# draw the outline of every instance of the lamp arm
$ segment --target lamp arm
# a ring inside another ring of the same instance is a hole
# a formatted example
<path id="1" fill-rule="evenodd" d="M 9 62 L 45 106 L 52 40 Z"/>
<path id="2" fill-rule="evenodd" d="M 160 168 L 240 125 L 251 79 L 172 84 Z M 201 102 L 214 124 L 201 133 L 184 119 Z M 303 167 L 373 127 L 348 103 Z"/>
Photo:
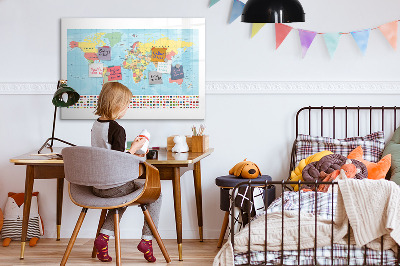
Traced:
<path id="1" fill-rule="evenodd" d="M 57 106 L 55 106 L 54 113 L 53 122 L 52 133 L 51 138 L 51 142 L 50 147 L 52 151 L 54 137 L 55 131 L 56 113 L 57 115 Z"/>

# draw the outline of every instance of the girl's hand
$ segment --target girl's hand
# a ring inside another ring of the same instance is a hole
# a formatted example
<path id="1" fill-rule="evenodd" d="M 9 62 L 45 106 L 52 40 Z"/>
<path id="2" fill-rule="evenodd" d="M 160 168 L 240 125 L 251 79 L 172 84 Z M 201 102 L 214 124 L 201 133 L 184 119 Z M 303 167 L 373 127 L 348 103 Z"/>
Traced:
<path id="1" fill-rule="evenodd" d="M 139 157 L 146 157 L 147 153 L 148 155 L 149 150 L 148 148 L 145 154 L 135 154 L 137 153 L 133 154 Z"/>
<path id="2" fill-rule="evenodd" d="M 129 151 L 131 154 L 135 154 L 145 143 L 147 140 L 144 138 L 142 138 L 136 137 L 134 141 L 132 142 L 131 147 L 129 150 Z"/>

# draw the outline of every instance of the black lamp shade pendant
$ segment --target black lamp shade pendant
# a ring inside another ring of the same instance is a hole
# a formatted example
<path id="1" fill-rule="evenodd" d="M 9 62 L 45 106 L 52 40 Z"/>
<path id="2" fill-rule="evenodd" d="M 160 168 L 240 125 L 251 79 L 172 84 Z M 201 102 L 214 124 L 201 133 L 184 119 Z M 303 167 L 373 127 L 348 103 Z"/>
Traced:
<path id="1" fill-rule="evenodd" d="M 46 140 L 46 141 L 38 151 L 39 155 L 44 148 L 49 148 L 53 153 L 53 144 L 54 140 L 64 143 L 71 146 L 75 146 L 75 145 L 64 140 L 54 137 L 55 131 L 55 126 L 57 110 L 58 107 L 68 107 L 73 105 L 79 101 L 80 95 L 73 89 L 66 84 L 66 80 L 60 80 L 57 84 L 57 89 L 53 96 L 52 102 L 55 107 L 54 112 L 53 119 L 52 136 Z"/>
<path id="2" fill-rule="evenodd" d="M 301 4 L 298 0 L 249 0 L 245 5 L 243 10 L 242 15 L 241 21 L 249 23 L 282 23 L 301 22 L 305 22 L 305 14 L 303 8 Z"/>
<path id="3" fill-rule="evenodd" d="M 61 83 L 58 87 L 57 91 L 54 93 L 52 101 L 53 105 L 57 107 L 68 107 L 73 105 L 79 101 L 80 96 L 75 90 L 63 83 Z M 67 96 L 65 100 L 63 96 L 63 95 Z"/>

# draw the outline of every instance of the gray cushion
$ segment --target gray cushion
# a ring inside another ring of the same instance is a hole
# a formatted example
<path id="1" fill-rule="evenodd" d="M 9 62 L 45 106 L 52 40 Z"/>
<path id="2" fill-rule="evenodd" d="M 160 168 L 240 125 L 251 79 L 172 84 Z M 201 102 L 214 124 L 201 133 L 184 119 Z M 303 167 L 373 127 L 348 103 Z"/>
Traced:
<path id="1" fill-rule="evenodd" d="M 65 179 L 72 183 L 85 186 L 93 186 L 97 188 L 107 188 L 119 186 L 139 177 L 139 163 L 144 161 L 145 159 L 134 155 L 118 151 L 103 149 L 105 148 L 75 146 L 77 147 L 68 147 L 63 149 L 62 153 L 64 164 Z"/>
<path id="2" fill-rule="evenodd" d="M 73 200 L 80 205 L 88 206 L 93 207 L 108 207 L 120 205 L 131 201 L 137 197 L 143 190 L 144 186 L 128 195 L 120 197 L 110 198 L 103 198 L 96 196 L 92 193 L 92 187 L 88 186 L 79 185 L 70 183 L 70 194 Z M 145 182 L 145 180 L 136 180 L 135 183 L 138 182 Z"/>
<path id="3" fill-rule="evenodd" d="M 400 185 L 400 127 L 398 128 L 397 128 L 391 140 L 386 144 L 382 157 L 383 157 L 388 154 L 391 154 L 391 167 L 388 173 L 389 177 L 390 175 L 390 180 L 395 182 L 396 184 Z"/>

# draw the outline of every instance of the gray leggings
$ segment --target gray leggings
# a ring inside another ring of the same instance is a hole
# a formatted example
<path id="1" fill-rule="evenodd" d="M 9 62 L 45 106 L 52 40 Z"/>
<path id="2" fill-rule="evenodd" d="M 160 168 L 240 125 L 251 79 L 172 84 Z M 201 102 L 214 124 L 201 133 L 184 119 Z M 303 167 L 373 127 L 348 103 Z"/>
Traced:
<path id="1" fill-rule="evenodd" d="M 117 187 L 106 189 L 98 189 L 93 187 L 93 194 L 99 197 L 106 198 L 121 197 L 129 194 L 137 190 L 142 188 L 144 186 L 144 182 L 141 182 L 133 180 L 123 185 Z M 158 228 L 159 218 L 162 201 L 162 195 L 160 194 L 159 198 L 154 202 L 150 204 L 145 204 L 154 222 L 156 227 Z M 100 232 L 101 233 L 111 236 L 114 236 L 114 221 L 113 216 L 115 213 L 115 209 L 110 209 L 112 210 L 108 210 L 106 218 L 104 223 Z M 153 236 L 149 226 L 145 220 L 142 232 L 142 239 L 151 240 Z M 127 207 L 118 208 L 118 209 L 120 220 Z"/>

